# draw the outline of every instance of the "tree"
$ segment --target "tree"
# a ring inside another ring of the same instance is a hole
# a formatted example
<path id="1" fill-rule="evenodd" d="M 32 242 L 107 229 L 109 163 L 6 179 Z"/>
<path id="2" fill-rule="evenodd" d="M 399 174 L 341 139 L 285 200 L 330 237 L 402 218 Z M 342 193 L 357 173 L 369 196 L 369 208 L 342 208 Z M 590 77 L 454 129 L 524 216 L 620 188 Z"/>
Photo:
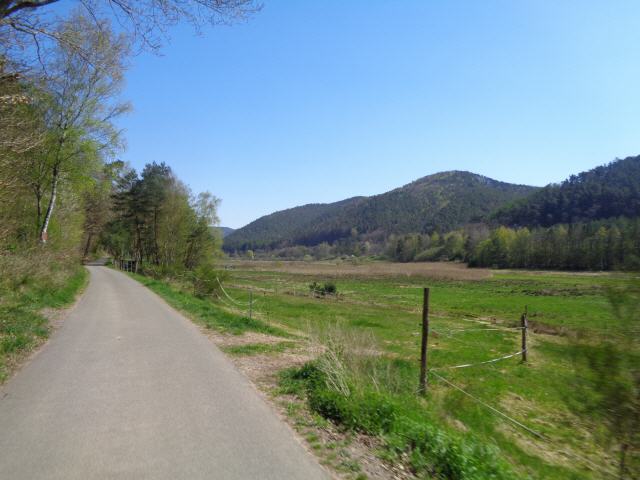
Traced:
<path id="1" fill-rule="evenodd" d="M 92 30 L 100 30 L 106 20 L 114 20 L 128 37 L 141 48 L 157 50 L 167 36 L 167 29 L 183 20 L 191 24 L 198 30 L 205 25 L 228 24 L 242 20 L 260 9 L 260 5 L 254 0 L 80 0 L 79 5 L 86 17 L 93 21 L 85 26 Z M 19 63 L 28 66 L 38 65 L 43 66 L 42 52 L 53 44 L 68 50 L 74 50 L 75 54 L 90 59 L 92 55 L 91 46 L 76 42 L 61 33 L 60 23 L 66 23 L 65 19 L 60 20 L 57 14 L 46 7 L 60 0 L 0 0 L 0 44 L 3 48 L 5 55 L 20 59 Z"/>
<path id="2" fill-rule="evenodd" d="M 48 236 L 48 229 L 57 199 L 59 182 L 82 171 L 85 164 L 101 156 L 108 156 L 121 145 L 120 133 L 111 122 L 129 109 L 128 104 L 116 101 L 122 85 L 125 57 L 128 50 L 128 44 L 123 36 L 114 34 L 107 23 L 103 22 L 100 29 L 90 29 L 90 20 L 80 15 L 76 15 L 61 25 L 58 35 L 67 40 L 54 50 L 54 59 L 50 65 L 50 73 L 46 81 L 46 94 L 40 100 L 40 105 L 47 130 L 47 138 L 42 154 L 50 174 L 50 188 L 48 205 L 40 226 L 40 241 L 46 243 Z M 82 46 L 90 52 L 90 58 L 78 54 L 77 50 L 65 47 L 69 43 Z"/>

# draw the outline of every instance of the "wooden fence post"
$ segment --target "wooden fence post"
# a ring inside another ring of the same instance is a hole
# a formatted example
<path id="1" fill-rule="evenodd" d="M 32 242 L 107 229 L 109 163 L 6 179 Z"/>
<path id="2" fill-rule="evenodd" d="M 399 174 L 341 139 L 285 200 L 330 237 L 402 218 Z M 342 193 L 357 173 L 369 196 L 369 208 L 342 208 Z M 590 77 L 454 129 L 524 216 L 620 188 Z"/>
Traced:
<path id="1" fill-rule="evenodd" d="M 427 392 L 427 365 L 428 345 L 429 323 L 429 288 L 423 288 L 423 301 L 422 324 L 421 355 L 420 382 L 419 391 L 422 396 Z"/>
<path id="2" fill-rule="evenodd" d="M 527 362 L 527 341 L 528 319 L 528 309 L 525 305 L 525 310 L 521 317 L 522 344 L 522 363 Z"/>

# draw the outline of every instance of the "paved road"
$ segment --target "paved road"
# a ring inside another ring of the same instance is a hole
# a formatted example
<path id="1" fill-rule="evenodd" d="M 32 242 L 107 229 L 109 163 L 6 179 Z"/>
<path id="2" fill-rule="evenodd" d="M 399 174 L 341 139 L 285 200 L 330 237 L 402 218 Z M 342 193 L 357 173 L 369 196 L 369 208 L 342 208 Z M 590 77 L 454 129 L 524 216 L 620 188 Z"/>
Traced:
<path id="1" fill-rule="evenodd" d="M 91 283 L 82 299 L 42 351 L 0 390 L 0 480 L 74 479 L 230 479 L 326 479 L 325 473 L 245 379 L 196 327 L 149 291 L 121 273 L 103 267 L 91 266 Z"/>

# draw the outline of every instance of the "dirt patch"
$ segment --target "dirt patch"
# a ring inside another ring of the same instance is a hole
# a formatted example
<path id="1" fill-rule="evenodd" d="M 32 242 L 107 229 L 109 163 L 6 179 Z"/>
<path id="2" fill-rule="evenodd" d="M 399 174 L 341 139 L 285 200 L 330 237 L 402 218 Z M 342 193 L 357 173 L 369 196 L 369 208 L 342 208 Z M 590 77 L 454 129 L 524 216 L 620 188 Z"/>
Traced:
<path id="1" fill-rule="evenodd" d="M 491 271 L 487 269 L 473 268 L 468 268 L 465 264 L 449 262 L 399 263 L 378 261 L 359 264 L 344 262 L 315 262 L 293 261 L 264 261 L 260 260 L 250 261 L 229 260 L 225 262 L 227 268 L 260 271 L 271 271 L 307 275 L 321 275 L 327 277 L 370 277 L 374 278 L 399 277 L 406 277 L 427 278 L 449 280 L 481 280 L 491 277 Z"/>
<path id="2" fill-rule="evenodd" d="M 253 332 L 247 332 L 241 335 L 234 335 L 221 333 L 210 329 L 202 328 L 203 333 L 218 345 L 224 347 L 239 346 L 253 344 L 268 344 L 270 345 L 282 342 L 284 338 Z"/>

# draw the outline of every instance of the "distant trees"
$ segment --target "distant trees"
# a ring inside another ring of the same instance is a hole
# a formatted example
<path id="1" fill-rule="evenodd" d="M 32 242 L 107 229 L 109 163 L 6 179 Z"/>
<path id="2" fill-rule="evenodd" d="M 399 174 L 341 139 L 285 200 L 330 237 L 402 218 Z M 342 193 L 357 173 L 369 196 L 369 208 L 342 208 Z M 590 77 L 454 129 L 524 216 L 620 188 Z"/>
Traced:
<path id="1" fill-rule="evenodd" d="M 640 156 L 628 157 L 571 177 L 558 185 L 550 185 L 517 202 L 510 206 L 500 209 L 494 216 L 495 220 L 501 224 L 513 226 L 548 227 L 557 224 L 569 224 L 623 216 L 631 218 L 638 216 L 640 209 Z"/>
<path id="2" fill-rule="evenodd" d="M 401 262 L 414 261 L 461 260 L 469 262 L 470 266 L 500 268 L 526 268 L 580 270 L 640 269 L 640 219 L 622 219 L 565 225 L 561 224 L 548 228 L 512 228 L 501 226 L 491 230 L 475 225 L 469 228 L 454 231 L 446 234 L 389 236 L 385 250 L 388 258 Z"/>
<path id="3" fill-rule="evenodd" d="M 514 229 L 501 227 L 491 232 L 489 238 L 480 243 L 473 252 L 469 252 L 468 260 L 471 266 L 556 269 L 589 270 L 640 269 L 640 220 L 619 219 L 615 220 L 554 226 L 549 228 L 537 228 L 530 230 L 526 228 Z"/>
<path id="4" fill-rule="evenodd" d="M 101 236 L 101 244 L 117 259 L 132 258 L 152 267 L 167 271 L 191 270 L 213 260 L 218 254 L 221 243 L 220 233 L 213 227 L 217 222 L 217 212 L 218 199 L 208 192 L 193 197 L 187 187 L 177 179 L 169 167 L 163 163 L 152 163 L 145 166 L 140 175 L 125 167 L 113 183 L 113 217 L 106 225 Z"/>

